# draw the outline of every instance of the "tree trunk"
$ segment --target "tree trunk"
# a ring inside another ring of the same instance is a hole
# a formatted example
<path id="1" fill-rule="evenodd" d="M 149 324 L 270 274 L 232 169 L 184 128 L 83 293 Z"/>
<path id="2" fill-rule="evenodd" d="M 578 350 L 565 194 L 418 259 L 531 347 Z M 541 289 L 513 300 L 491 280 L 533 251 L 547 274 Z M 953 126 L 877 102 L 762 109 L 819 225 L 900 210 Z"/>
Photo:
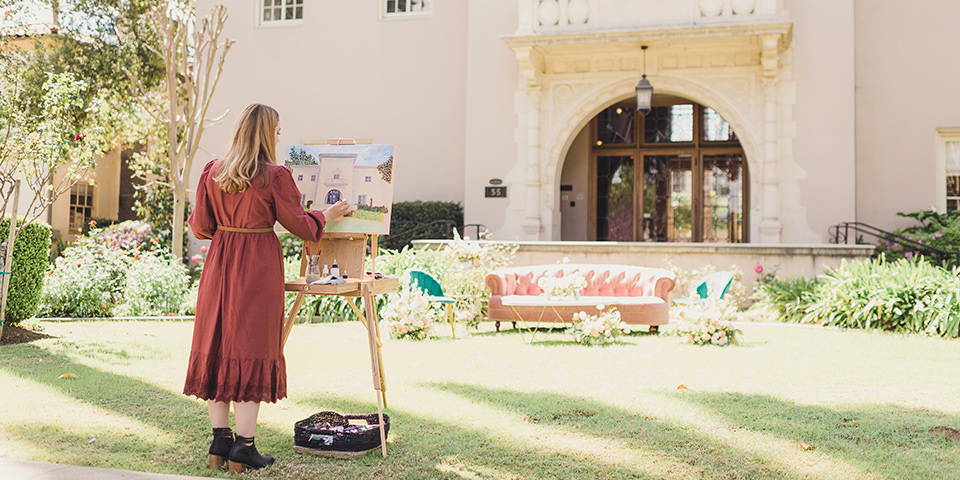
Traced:
<path id="1" fill-rule="evenodd" d="M 179 188 L 174 187 L 173 195 L 174 195 L 172 235 L 172 261 L 175 265 L 178 262 L 183 263 L 183 241 L 185 213 L 185 201 L 186 191 L 181 192 Z"/>
<path id="2" fill-rule="evenodd" d="M 17 222 L 17 215 L 19 206 L 20 190 L 21 180 L 16 180 L 11 188 L 13 197 L 13 201 L 10 224 L 3 263 L 3 270 L 0 274 L 0 339 L 2 339 L 3 328 L 5 321 L 5 313 L 9 287 L 12 274 L 13 248 L 18 233 Z"/>

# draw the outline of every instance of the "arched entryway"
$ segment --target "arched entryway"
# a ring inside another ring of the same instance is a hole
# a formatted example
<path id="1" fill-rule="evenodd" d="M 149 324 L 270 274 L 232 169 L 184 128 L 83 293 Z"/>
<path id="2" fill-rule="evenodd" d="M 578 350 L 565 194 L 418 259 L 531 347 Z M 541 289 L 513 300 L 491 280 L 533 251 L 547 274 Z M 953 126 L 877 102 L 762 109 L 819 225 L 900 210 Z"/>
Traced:
<path id="1" fill-rule="evenodd" d="M 744 150 L 731 126 L 713 109 L 681 97 L 661 95 L 655 98 L 653 109 L 646 116 L 638 114 L 630 99 L 619 102 L 601 111 L 580 133 L 568 153 L 561 176 L 561 231 L 564 240 L 735 243 L 749 241 L 749 176 Z"/>

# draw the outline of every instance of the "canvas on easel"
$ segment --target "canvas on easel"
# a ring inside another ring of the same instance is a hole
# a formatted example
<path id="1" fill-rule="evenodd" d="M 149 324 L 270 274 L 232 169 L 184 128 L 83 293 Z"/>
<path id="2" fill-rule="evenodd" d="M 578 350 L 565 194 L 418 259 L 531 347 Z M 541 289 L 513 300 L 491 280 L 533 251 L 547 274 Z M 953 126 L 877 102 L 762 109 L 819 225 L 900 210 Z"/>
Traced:
<path id="1" fill-rule="evenodd" d="M 341 219 L 328 222 L 325 228 L 325 232 L 360 233 L 383 235 L 389 234 L 393 194 L 393 178 L 395 151 L 395 145 L 324 144 L 287 146 L 284 161 L 291 170 L 295 181 L 301 193 L 301 203 L 307 210 L 322 210 L 340 200 L 348 200 L 356 209 Z"/>

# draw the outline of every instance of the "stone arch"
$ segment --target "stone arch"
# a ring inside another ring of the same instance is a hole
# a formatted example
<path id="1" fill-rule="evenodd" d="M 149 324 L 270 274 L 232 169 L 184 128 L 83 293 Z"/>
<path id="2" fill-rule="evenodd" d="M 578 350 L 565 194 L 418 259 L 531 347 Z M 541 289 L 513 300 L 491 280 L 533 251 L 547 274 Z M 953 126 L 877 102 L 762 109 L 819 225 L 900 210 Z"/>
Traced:
<path id="1" fill-rule="evenodd" d="M 596 84 L 593 88 L 585 89 L 565 107 L 551 112 L 552 117 L 545 123 L 553 126 L 542 138 L 541 171 L 541 219 L 548 221 L 547 232 L 559 227 L 559 190 L 558 183 L 565 158 L 577 134 L 604 108 L 635 95 L 636 75 Z M 726 95 L 722 89 L 700 80 L 667 76 L 648 76 L 657 93 L 663 93 L 686 98 L 715 110 L 728 122 L 737 134 L 745 155 L 750 175 L 751 205 L 749 214 L 758 218 L 760 214 L 759 197 L 763 181 L 761 144 L 762 118 L 757 112 L 751 114 L 748 109 L 741 107 L 757 104 L 757 99 L 742 96 Z M 751 222 L 751 237 L 756 225 L 760 222 Z"/>

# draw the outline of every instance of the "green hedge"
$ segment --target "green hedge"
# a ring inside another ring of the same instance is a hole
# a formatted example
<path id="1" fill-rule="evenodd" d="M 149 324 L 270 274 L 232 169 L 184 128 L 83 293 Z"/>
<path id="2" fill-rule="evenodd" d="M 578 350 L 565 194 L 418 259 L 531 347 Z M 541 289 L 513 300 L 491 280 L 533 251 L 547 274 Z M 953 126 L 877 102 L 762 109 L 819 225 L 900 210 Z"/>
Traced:
<path id="1" fill-rule="evenodd" d="M 409 244 L 411 240 L 420 239 L 452 239 L 452 230 L 450 224 L 436 224 L 419 230 L 411 231 L 420 226 L 439 220 L 448 220 L 453 221 L 458 229 L 463 227 L 463 208 L 459 202 L 424 201 L 394 202 L 391 217 L 391 235 L 383 237 L 380 241 L 381 247 L 398 250 Z"/>
<path id="2" fill-rule="evenodd" d="M 35 221 L 21 229 L 16 240 L 13 255 L 13 266 L 5 313 L 5 324 L 14 325 L 35 315 L 39 305 L 44 275 L 46 271 L 51 243 L 51 227 L 47 224 L 39 221 Z M 0 242 L 5 242 L 9 233 L 10 223 L 10 217 L 5 217 L 0 224 Z M 23 218 L 18 221 L 22 224 Z"/>

